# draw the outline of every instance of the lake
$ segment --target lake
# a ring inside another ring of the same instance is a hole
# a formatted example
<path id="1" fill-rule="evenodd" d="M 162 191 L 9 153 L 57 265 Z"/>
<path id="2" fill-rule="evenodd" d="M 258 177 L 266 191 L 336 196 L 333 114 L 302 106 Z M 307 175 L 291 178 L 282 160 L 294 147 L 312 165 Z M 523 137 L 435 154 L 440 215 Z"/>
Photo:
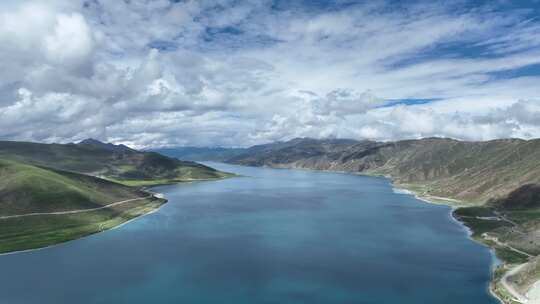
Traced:
<path id="1" fill-rule="evenodd" d="M 156 191 L 164 194 L 170 201 L 156 212 L 112 230 L 42 250 L 0 256 L 0 303 L 19 304 L 37 304 L 204 303 L 236 304 L 249 303 L 394 303 L 478 304 L 497 303 L 487 289 L 493 257 L 488 249 L 470 240 L 464 228 L 450 217 L 450 208 L 419 201 L 411 195 L 396 193 L 388 179 L 335 173 L 245 167 L 211 163 L 219 169 L 243 175 L 225 180 L 156 187 Z"/>

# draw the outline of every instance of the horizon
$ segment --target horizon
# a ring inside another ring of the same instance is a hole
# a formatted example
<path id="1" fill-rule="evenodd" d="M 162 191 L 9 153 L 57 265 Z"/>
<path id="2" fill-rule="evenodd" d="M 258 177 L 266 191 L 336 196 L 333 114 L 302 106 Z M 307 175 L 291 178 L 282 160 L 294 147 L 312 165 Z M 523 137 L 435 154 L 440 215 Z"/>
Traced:
<path id="1" fill-rule="evenodd" d="M 188 145 L 182 146 L 177 145 L 173 146 L 158 146 L 136 147 L 117 142 L 111 142 L 94 138 L 87 138 L 74 142 L 63 143 L 61 142 L 46 142 L 30 141 L 6 140 L 4 141 L 17 142 L 25 142 L 43 144 L 72 144 L 76 145 L 89 140 L 104 144 L 110 144 L 118 146 L 126 146 L 132 149 L 144 151 L 150 151 L 156 149 L 168 149 L 189 148 L 212 149 L 247 149 L 255 146 L 266 145 L 277 143 L 285 143 L 297 140 L 316 140 L 320 141 L 327 140 L 347 140 L 360 142 L 364 141 L 381 142 L 396 142 L 403 141 L 426 140 L 432 139 L 441 140 L 450 140 L 454 141 L 475 143 L 480 142 L 502 141 L 507 140 L 512 140 L 531 141 L 540 140 L 540 138 L 531 138 L 527 139 L 519 138 L 500 138 L 485 140 L 462 140 L 454 138 L 431 136 L 433 137 L 411 138 L 407 138 L 396 140 L 382 140 L 360 139 L 344 138 L 328 137 L 324 138 L 302 137 L 298 137 L 286 140 L 266 142 L 259 144 L 247 146 L 192 146 Z"/>
<path id="2" fill-rule="evenodd" d="M 201 1 L 77 1 L 55 0 L 45 3 L 38 1 L 5 1 L 0 4 L 0 40 L 2 44 L 0 62 L 4 68 L 0 75 L 0 140 L 69 143 L 91 138 L 137 148 L 166 147 L 244 147 L 304 137 L 319 139 L 338 138 L 359 140 L 392 141 L 437 137 L 469 141 L 483 141 L 508 138 L 533 139 L 540 137 L 540 25 L 540 3 L 536 1 L 505 2 L 467 1 L 432 3 L 427 1 L 362 3 L 358 1 Z"/>

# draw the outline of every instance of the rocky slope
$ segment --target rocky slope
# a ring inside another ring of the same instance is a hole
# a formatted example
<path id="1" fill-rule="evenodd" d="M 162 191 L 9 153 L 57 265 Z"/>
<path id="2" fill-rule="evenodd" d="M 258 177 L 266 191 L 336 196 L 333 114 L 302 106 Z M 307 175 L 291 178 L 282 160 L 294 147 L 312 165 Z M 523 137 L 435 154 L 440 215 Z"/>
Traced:
<path id="1" fill-rule="evenodd" d="M 436 196 L 452 198 L 468 203 L 482 203 L 492 198 L 502 197 L 522 185 L 540 183 L 540 140 L 528 140 L 511 139 L 480 142 L 469 142 L 438 138 L 389 142 L 357 141 L 351 140 L 318 140 L 306 138 L 292 140 L 288 142 L 257 146 L 247 149 L 245 153 L 227 160 L 228 162 L 245 165 L 342 171 L 375 175 L 384 175 L 392 178 L 395 183 L 414 190 L 425 196 Z"/>

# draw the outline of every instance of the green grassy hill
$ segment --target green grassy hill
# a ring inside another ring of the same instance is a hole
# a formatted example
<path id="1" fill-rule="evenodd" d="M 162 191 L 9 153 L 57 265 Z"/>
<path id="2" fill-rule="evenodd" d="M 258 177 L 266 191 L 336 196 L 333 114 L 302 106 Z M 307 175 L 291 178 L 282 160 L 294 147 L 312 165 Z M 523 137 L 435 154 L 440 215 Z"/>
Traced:
<path id="1" fill-rule="evenodd" d="M 145 193 L 132 188 L 94 177 L 68 172 L 43 168 L 12 161 L 0 160 L 0 216 L 38 212 L 53 212 L 73 210 L 95 208 L 117 201 L 146 196 Z"/>
<path id="2" fill-rule="evenodd" d="M 68 171 L 98 176 L 128 185 L 144 186 L 195 180 L 215 179 L 229 176 L 229 175 L 198 163 L 170 158 L 154 152 L 144 152 L 107 144 L 84 141 L 82 144 L 48 144 L 5 141 L 0 141 L 0 159 L 9 159 L 34 165 L 43 166 Z"/>
<path id="3" fill-rule="evenodd" d="M 113 227 L 130 219 L 148 212 L 163 204 L 165 200 L 156 198 L 140 190 L 94 177 L 80 174 L 30 165 L 10 160 L 0 160 L 0 252 L 38 248 L 74 239 Z M 109 208 L 96 209 L 109 204 L 127 201 Z M 76 213 L 66 214 L 46 214 L 53 212 L 71 212 Z"/>
<path id="4" fill-rule="evenodd" d="M 157 208 L 166 201 L 139 189 L 137 187 L 180 182 L 223 178 L 231 175 L 197 163 L 182 161 L 152 152 L 141 152 L 122 145 L 105 144 L 95 140 L 86 140 L 78 144 L 45 144 L 22 142 L 0 141 L 0 252 L 38 248 L 70 240 L 111 228 L 133 218 L 147 213 Z"/>

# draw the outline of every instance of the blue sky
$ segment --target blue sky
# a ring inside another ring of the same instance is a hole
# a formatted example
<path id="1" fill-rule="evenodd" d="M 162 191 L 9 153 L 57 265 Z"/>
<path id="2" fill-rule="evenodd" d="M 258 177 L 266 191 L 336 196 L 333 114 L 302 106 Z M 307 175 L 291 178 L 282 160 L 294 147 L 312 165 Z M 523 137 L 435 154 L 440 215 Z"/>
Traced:
<path id="1" fill-rule="evenodd" d="M 297 137 L 336 137 L 383 140 L 444 136 L 467 140 L 486 140 L 509 137 L 540 138 L 540 1 L 530 1 L 203 1 L 136 0 L 128 1 L 79 1 L 53 0 L 49 1 L 3 1 L 0 6 L 0 64 L 4 67 L 0 73 L 0 139 L 69 142 L 91 137 L 142 147 L 189 145 L 208 146 L 244 146 Z"/>

